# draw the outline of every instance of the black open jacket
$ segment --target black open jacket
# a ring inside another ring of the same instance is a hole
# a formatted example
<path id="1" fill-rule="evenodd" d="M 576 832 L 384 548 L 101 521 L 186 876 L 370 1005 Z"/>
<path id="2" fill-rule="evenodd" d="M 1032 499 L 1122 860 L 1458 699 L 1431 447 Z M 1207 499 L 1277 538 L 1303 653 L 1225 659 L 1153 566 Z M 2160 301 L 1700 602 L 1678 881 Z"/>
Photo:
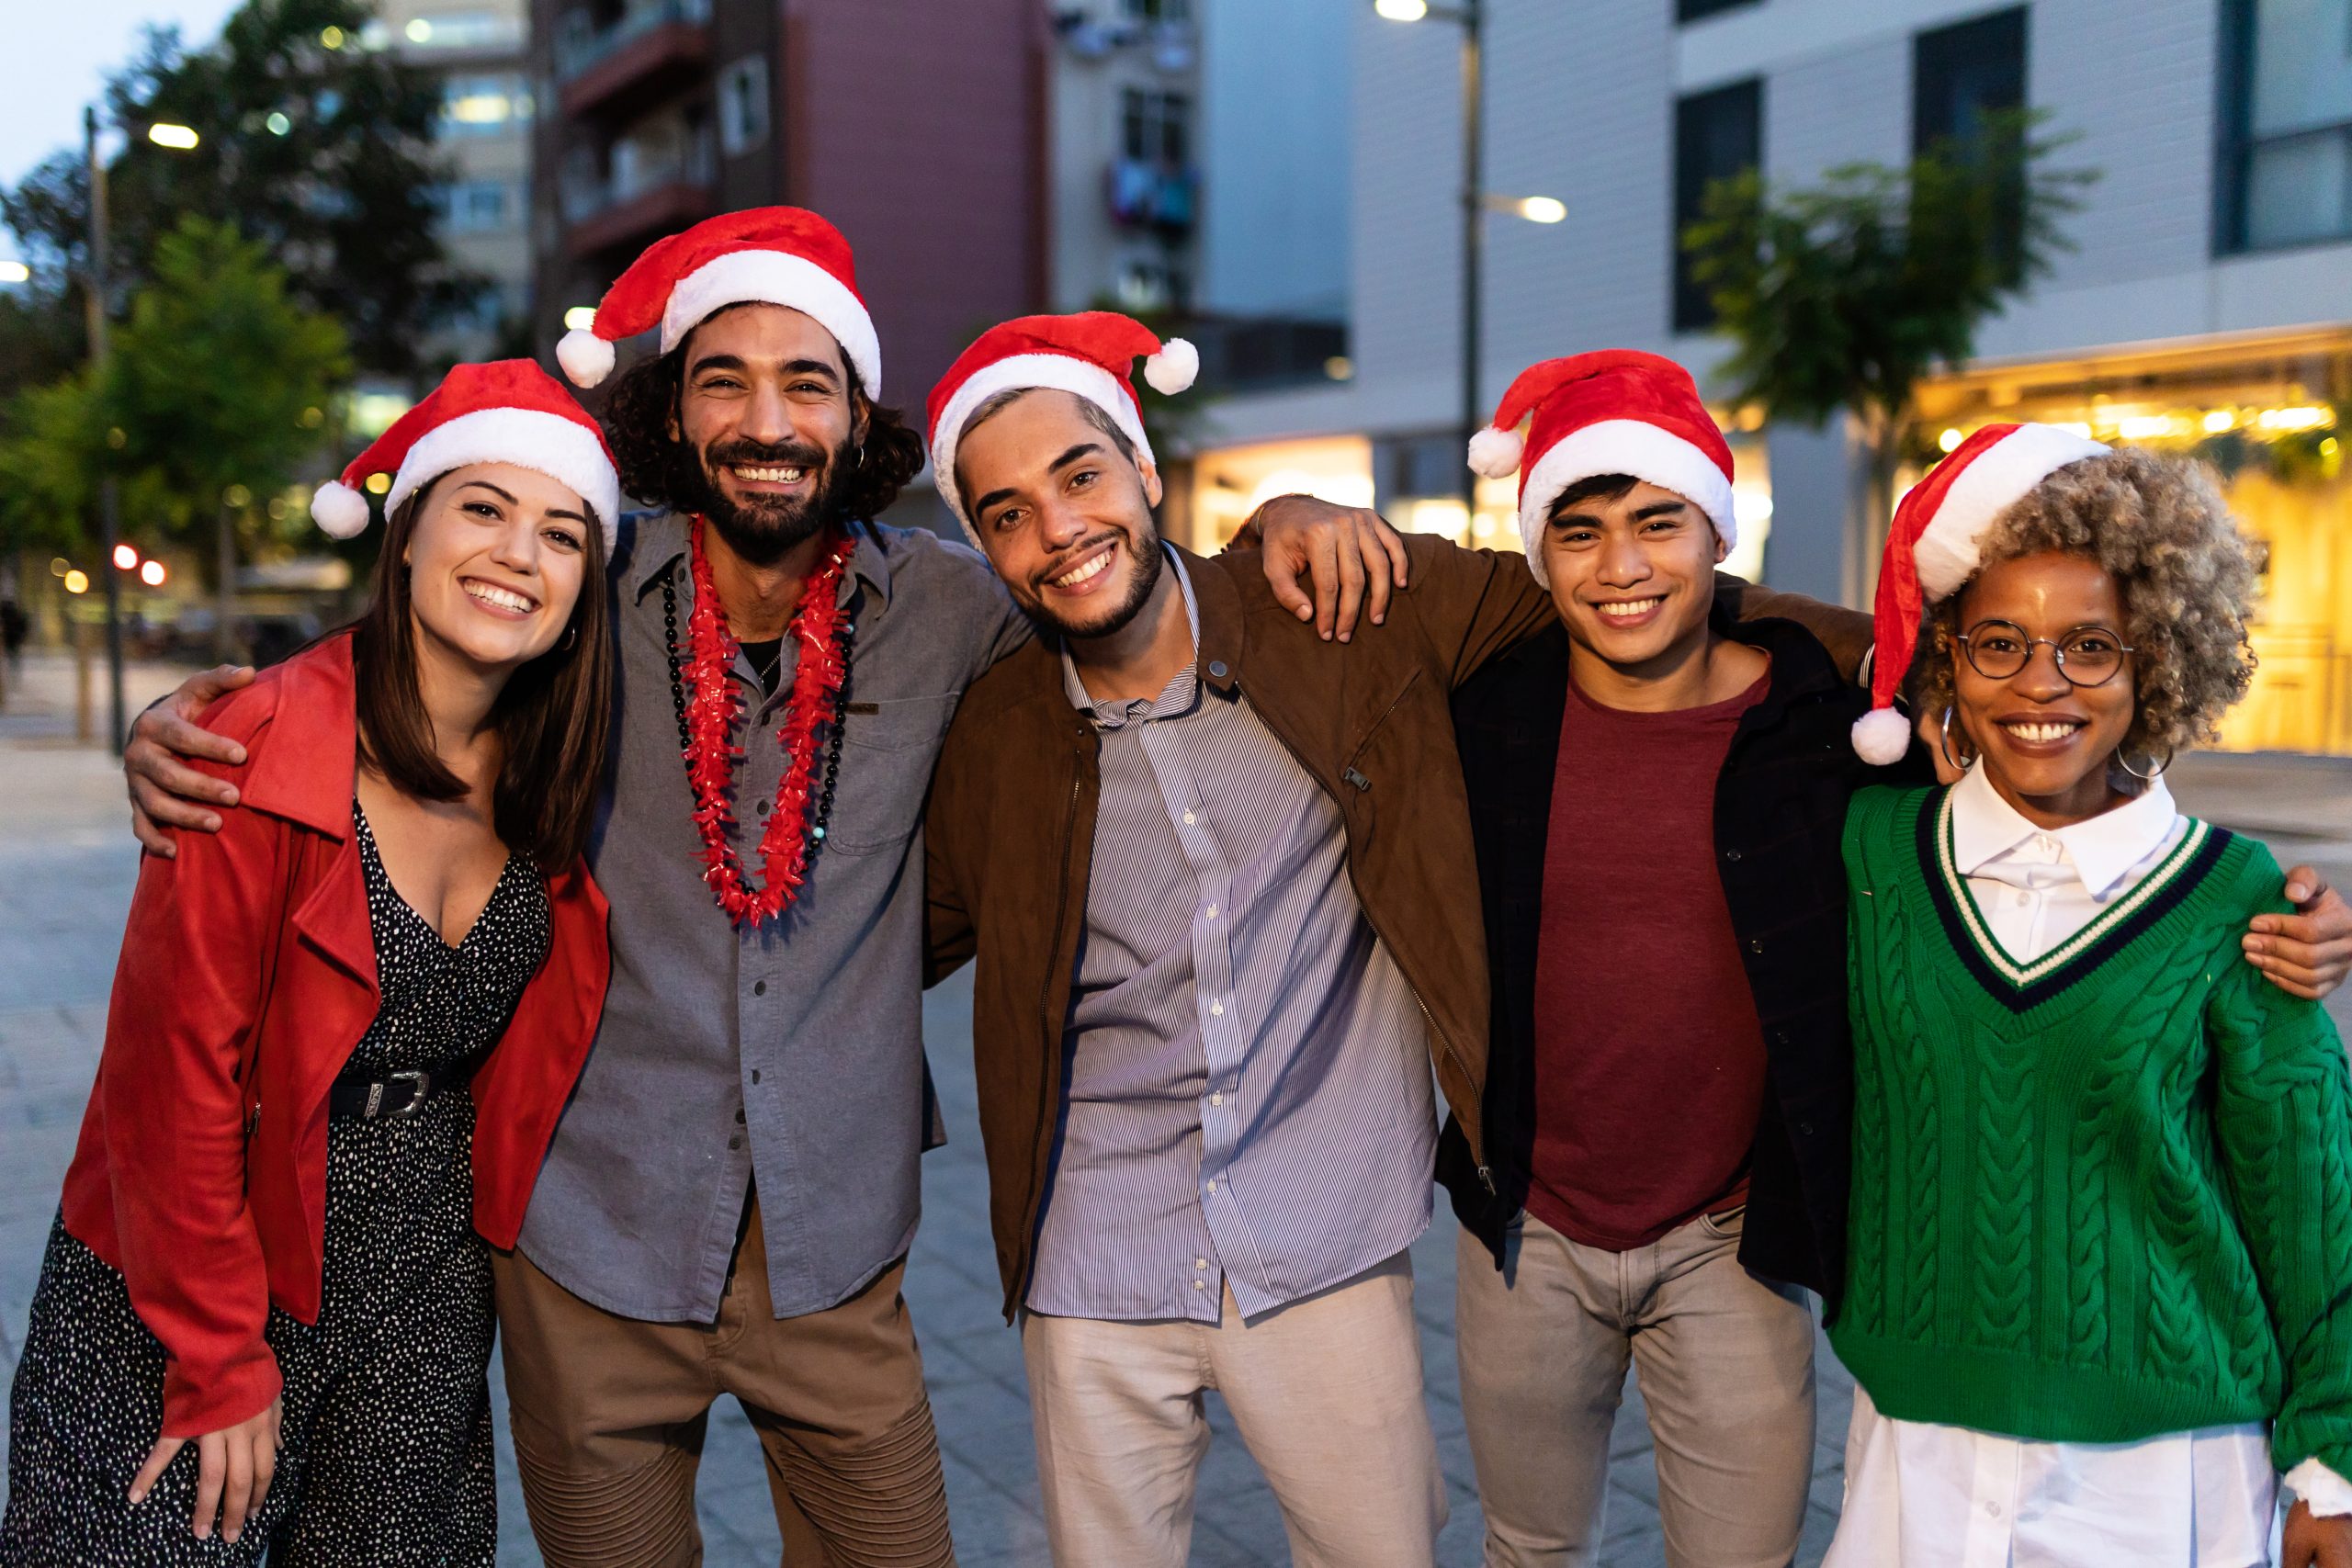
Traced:
<path id="1" fill-rule="evenodd" d="M 1713 811 L 1716 864 L 1768 1047 L 1768 1085 L 1751 1156 L 1748 1205 L 1738 1258 L 1754 1273 L 1818 1291 L 1834 1316 L 1843 1282 L 1852 1100 L 1842 832 L 1849 796 L 1865 782 L 1892 782 L 1895 770 L 1871 769 L 1854 754 L 1849 727 L 1868 706 L 1868 694 L 1846 682 L 1818 639 L 1793 622 L 1773 619 L 1730 624 L 1718 618 L 1717 630 L 1769 652 L 1772 662 L 1767 695 L 1740 719 L 1718 781 Z M 1547 833 L 1568 676 L 1569 640 L 1555 625 L 1490 662 L 1455 692 L 1452 712 L 1471 813 L 1490 965 L 1492 1008 L 1484 1109 L 1491 1190 L 1471 1162 L 1466 1143 L 1450 1121 L 1441 1144 L 1437 1168 L 1463 1224 L 1501 1258 L 1506 1226 L 1524 1205 L 1533 1139 L 1533 995 Z"/>

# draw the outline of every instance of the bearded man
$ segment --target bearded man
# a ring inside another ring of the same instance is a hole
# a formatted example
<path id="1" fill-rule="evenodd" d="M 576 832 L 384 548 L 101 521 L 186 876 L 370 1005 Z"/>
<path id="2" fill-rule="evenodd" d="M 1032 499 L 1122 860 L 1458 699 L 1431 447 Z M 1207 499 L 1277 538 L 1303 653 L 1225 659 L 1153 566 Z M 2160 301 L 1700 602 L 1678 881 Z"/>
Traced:
<path id="1" fill-rule="evenodd" d="M 661 351 L 615 385 L 605 415 L 625 491 L 661 508 L 626 520 L 611 568 L 617 660 L 616 738 L 589 855 L 611 907 L 612 978 L 595 1043 L 543 1166 L 515 1250 L 497 1259 L 497 1291 L 515 1448 L 534 1532 L 548 1563 L 683 1565 L 700 1561 L 693 1488 L 709 1405 L 733 1393 L 759 1432 L 789 1560 L 848 1567 L 953 1562 L 940 1461 L 900 1279 L 919 1213 L 919 1149 L 936 1137 L 921 1040 L 922 807 L 938 747 L 964 687 L 1028 637 L 1027 626 L 978 554 L 928 533 L 872 524 L 922 465 L 922 442 L 879 397 L 879 348 L 844 239 L 813 212 L 768 208 L 716 218 L 653 246 L 613 285 L 590 333 L 568 336 L 558 356 L 582 385 L 610 372 L 615 341 L 659 328 Z M 178 766 L 173 752 L 237 760 L 192 721 L 228 682 L 204 676 L 141 720 L 126 756 L 142 841 L 170 854 L 168 826 L 209 830 L 235 795 Z M 1305 530 L 1265 557 L 1295 604 Z"/>

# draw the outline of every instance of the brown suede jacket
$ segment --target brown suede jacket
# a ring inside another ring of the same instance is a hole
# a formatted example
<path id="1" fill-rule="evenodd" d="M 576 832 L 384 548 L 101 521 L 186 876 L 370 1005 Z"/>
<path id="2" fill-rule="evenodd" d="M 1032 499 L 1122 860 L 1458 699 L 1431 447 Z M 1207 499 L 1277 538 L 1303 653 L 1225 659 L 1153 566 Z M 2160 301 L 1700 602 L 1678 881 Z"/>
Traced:
<path id="1" fill-rule="evenodd" d="M 1422 1004 L 1438 1086 L 1463 1128 L 1479 1129 L 1489 1013 L 1488 970 L 1467 803 L 1448 707 L 1451 692 L 1490 657 L 1555 620 L 1554 607 L 1518 554 L 1463 550 L 1433 537 L 1408 536 L 1410 589 L 1395 596 L 1385 626 L 1363 629 L 1351 642 L 1325 641 L 1274 600 L 1252 551 L 1205 559 L 1182 553 L 1197 597 L 1199 679 L 1222 692 L 1237 690 L 1340 808 L 1351 881 L 1369 921 Z M 1042 637 L 998 664 L 966 692 L 942 750 L 927 818 L 930 984 L 977 956 L 973 1028 L 980 1119 L 989 1173 L 991 1218 L 1009 1318 L 1025 1293 L 1063 1090 L 1064 1030 L 1085 909 L 1100 783 L 1098 734 L 1065 694 L 1058 642 Z M 1718 602 L 1738 616 L 1780 615 L 1806 622 L 1851 671 L 1869 637 L 1867 617 L 1719 577 Z"/>

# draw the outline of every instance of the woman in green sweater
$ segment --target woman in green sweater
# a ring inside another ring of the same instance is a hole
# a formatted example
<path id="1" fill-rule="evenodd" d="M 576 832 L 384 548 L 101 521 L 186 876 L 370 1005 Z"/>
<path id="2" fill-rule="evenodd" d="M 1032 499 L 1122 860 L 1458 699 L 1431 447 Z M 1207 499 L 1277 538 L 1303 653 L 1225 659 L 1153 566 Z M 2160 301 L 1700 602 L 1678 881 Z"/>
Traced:
<path id="1" fill-rule="evenodd" d="M 1980 430 L 1904 500 L 1881 573 L 1878 703 L 1855 737 L 1868 756 L 1906 728 L 1890 706 L 1929 605 L 1917 687 L 1961 781 L 1948 788 L 1863 791 L 1846 828 L 1857 1105 L 1848 1294 L 1831 1339 L 1859 1383 L 1848 1449 L 1847 1505 L 1826 1568 L 2352 1567 L 2352 1083 L 2344 1049 L 2318 1005 L 2285 995 L 2237 960 L 2246 919 L 2278 905 L 2279 871 L 2262 845 L 2177 814 L 2161 774 L 2173 752 L 2210 736 L 2253 671 L 2243 626 L 2255 569 L 2210 478 L 2194 466 L 2102 446 L 2052 426 Z M 2301 1498 L 2278 1534 L 2279 1475 Z"/>

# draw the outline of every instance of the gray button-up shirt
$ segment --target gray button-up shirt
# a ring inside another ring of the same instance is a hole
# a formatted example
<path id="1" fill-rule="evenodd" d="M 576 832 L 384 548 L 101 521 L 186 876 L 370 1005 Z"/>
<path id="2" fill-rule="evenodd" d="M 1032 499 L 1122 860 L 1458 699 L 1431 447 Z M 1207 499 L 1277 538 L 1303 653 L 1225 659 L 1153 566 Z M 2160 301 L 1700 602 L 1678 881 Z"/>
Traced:
<path id="1" fill-rule="evenodd" d="M 1060 1131 L 1026 1306 L 1041 1314 L 1217 1321 L 1227 1283 L 1246 1318 L 1345 1280 L 1408 1246 L 1430 1220 L 1435 1118 L 1425 1026 L 1416 997 L 1366 921 L 1349 879 L 1344 826 L 1337 807 L 1239 696 L 1203 688 L 1190 664 L 1152 701 L 1094 703 L 1064 654 L 1065 689 L 1101 730 L 1101 787 L 1086 914 L 1065 1048 L 1070 1057 Z M 1199 623 L 1191 586 L 1171 552 L 1196 645 Z"/>
<path id="2" fill-rule="evenodd" d="M 863 526 L 840 595 L 854 619 L 841 767 L 828 833 L 794 906 L 765 927 L 738 930 L 704 884 L 665 653 L 664 581 L 674 591 L 680 646 L 694 599 L 683 517 L 637 517 L 612 563 L 618 657 L 614 749 L 589 859 L 610 906 L 612 975 L 599 1032 L 544 1165 L 519 1238 L 522 1251 L 567 1290 L 613 1313 L 660 1322 L 709 1322 L 717 1317 L 748 1192 L 756 1178 L 775 1314 L 787 1317 L 837 1305 L 909 1247 L 916 1222 L 924 1116 L 920 1008 L 923 900 L 921 814 L 938 748 L 964 686 L 1030 634 L 992 570 L 977 552 L 926 532 Z M 758 879 L 757 842 L 786 762 L 775 736 L 796 663 L 787 639 L 783 678 L 770 698 L 745 660 L 732 671 L 749 718 L 739 729 L 738 850 Z"/>

